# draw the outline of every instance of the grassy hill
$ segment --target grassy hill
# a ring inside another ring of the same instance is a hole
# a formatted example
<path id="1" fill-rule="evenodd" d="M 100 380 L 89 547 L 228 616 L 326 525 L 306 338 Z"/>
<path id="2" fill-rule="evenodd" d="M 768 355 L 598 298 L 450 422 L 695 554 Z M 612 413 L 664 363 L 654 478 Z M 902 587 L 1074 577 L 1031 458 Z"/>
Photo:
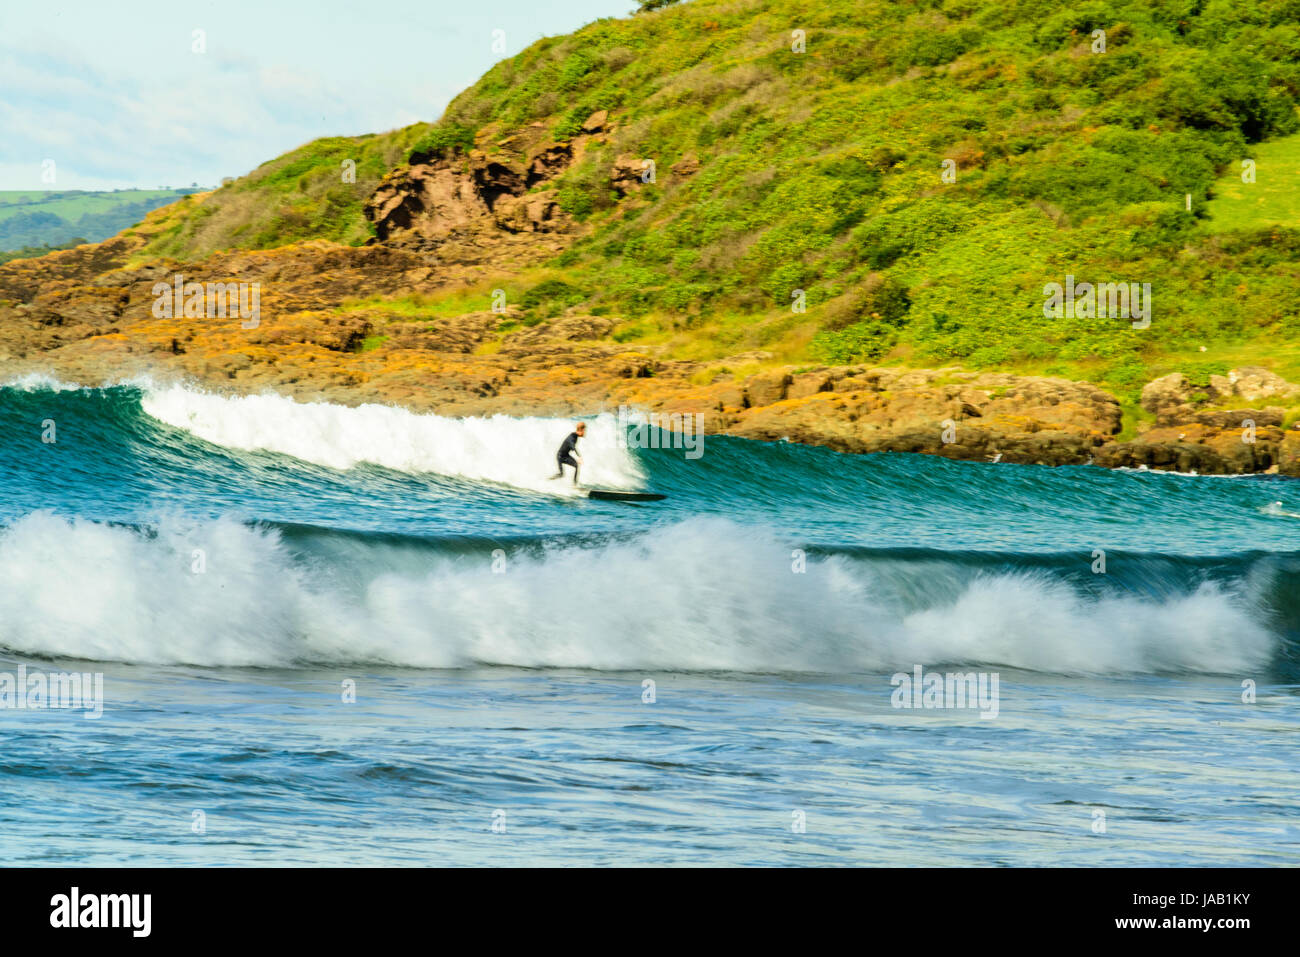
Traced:
<path id="1" fill-rule="evenodd" d="M 1203 377 L 1243 361 L 1262 361 L 1291 376 L 1300 373 L 1296 316 L 1300 311 L 1300 117 L 1300 3 L 1266 0 L 1247 5 L 1191 0 L 1099 0 L 1063 10 L 1044 0 L 750 0 L 693 0 L 629 18 L 600 20 L 570 35 L 545 39 L 498 65 L 452 102 L 441 120 L 378 136 L 321 140 L 271 162 L 202 201 L 177 204 L 145 252 L 184 258 L 227 248 L 267 248 L 315 236 L 359 245 L 372 235 L 360 209 L 380 177 L 414 151 L 487 149 L 515 129 L 540 122 L 565 139 L 595 110 L 609 110 L 615 134 L 563 175 L 559 201 L 583 225 L 571 245 L 542 272 L 491 276 L 480 289 L 447 291 L 457 307 L 481 308 L 493 287 L 620 319 L 617 339 L 664 343 L 672 354 L 707 359 L 763 348 L 786 361 L 943 363 L 1070 375 L 1104 383 L 1129 398 L 1151 377 L 1176 368 Z M 1045 319 L 1043 285 L 1077 280 L 1151 283 L 1152 325 L 1136 331 L 1126 319 Z M 655 160 L 657 181 L 623 197 L 610 186 L 610 168 L 619 155 Z M 1241 182 L 1241 160 L 1256 160 L 1256 183 Z M 356 161 L 356 184 L 340 182 L 340 164 Z M 673 165 L 698 159 L 698 173 L 674 173 Z M 801 290 L 807 311 L 792 310 Z"/>
<path id="2" fill-rule="evenodd" d="M 151 241 L 141 257 L 164 256 L 191 260 L 223 249 L 268 249 L 307 239 L 323 239 L 359 246 L 374 234 L 361 211 L 385 172 L 406 159 L 413 143 L 429 129 L 428 124 L 418 124 L 381 135 L 322 138 L 267 162 L 197 202 L 183 202 L 150 222 Z M 356 181 L 344 180 L 345 163 L 350 162 Z"/>
<path id="3" fill-rule="evenodd" d="M 1294 228 L 1300 225 L 1300 134 L 1261 143 L 1251 151 L 1256 168 L 1254 184 L 1244 182 L 1239 169 L 1233 168 L 1212 187 L 1206 224 L 1207 231 L 1248 230 L 1277 226 Z"/>
<path id="4" fill-rule="evenodd" d="M 0 191 L 0 252 L 27 250 L 58 247 L 76 238 L 86 241 L 98 241 L 112 236 L 144 219 L 146 214 L 196 190 L 192 189 L 170 189 L 148 190 L 131 189 L 108 191 Z"/>

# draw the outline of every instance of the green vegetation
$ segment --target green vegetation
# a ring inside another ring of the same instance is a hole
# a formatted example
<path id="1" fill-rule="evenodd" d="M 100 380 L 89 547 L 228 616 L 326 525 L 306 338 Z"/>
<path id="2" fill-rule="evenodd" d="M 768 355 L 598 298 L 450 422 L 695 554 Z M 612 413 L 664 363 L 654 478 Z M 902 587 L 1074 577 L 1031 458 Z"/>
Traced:
<path id="1" fill-rule="evenodd" d="M 1242 164 L 1229 164 L 1228 172 L 1213 185 L 1208 210 L 1207 231 L 1246 230 L 1275 226 L 1300 227 L 1300 133 L 1258 145 L 1249 158 L 1255 160 L 1255 182 L 1244 182 Z"/>
<path id="2" fill-rule="evenodd" d="M 322 239 L 359 246 L 374 234 L 362 211 L 384 175 L 406 157 L 416 139 L 428 130 L 428 124 L 418 124 L 385 134 L 319 139 L 277 158 L 195 202 L 177 204 L 137 257 L 198 258 L 226 248 L 270 248 L 311 239 Z"/>
<path id="3" fill-rule="evenodd" d="M 613 142 L 564 175 L 560 202 L 592 228 L 564 257 L 570 284 L 595 290 L 587 308 L 628 316 L 636 338 L 665 341 L 695 358 L 760 347 L 829 362 L 899 359 L 1068 373 L 1106 382 L 1120 391 L 1139 389 L 1156 358 L 1228 342 L 1257 341 L 1257 353 L 1294 334 L 1300 303 L 1300 222 L 1268 193 L 1258 202 L 1274 219 L 1227 214 L 1224 178 L 1239 175 L 1241 158 L 1257 158 L 1261 185 L 1300 203 L 1294 148 L 1300 80 L 1300 29 L 1291 0 L 1237 7 L 1170 2 L 1093 2 L 1062 13 L 1051 3 L 982 1 L 744 4 L 698 0 L 625 20 L 601 20 L 568 37 L 547 39 L 499 65 L 451 104 L 443 121 L 467 128 L 511 128 L 548 119 L 559 137 L 594 109 L 610 109 L 621 124 Z M 1044 286 L 1069 274 L 1081 281 L 1151 282 L 1152 327 L 1135 331 L 1124 318 L 1043 318 Z M 656 158 L 659 181 L 619 203 L 610 192 L 606 170 L 619 153 Z M 671 164 L 697 154 L 704 168 L 692 177 L 674 177 Z M 805 32 L 805 53 L 790 48 L 795 27 Z M 1106 52 L 1093 52 L 1095 30 L 1106 31 Z M 800 289 L 806 298 L 806 315 L 790 310 Z"/>
<path id="4" fill-rule="evenodd" d="M 524 294 L 520 303 L 525 311 L 540 318 L 548 318 L 558 315 L 568 307 L 584 301 L 587 297 L 583 291 L 559 279 L 548 279 L 528 289 Z"/>
<path id="5" fill-rule="evenodd" d="M 487 284 L 531 294 L 530 316 L 551 315 L 572 305 L 619 319 L 615 339 L 663 344 L 684 358 L 713 359 L 761 347 L 785 361 L 945 363 L 1082 377 L 1106 384 L 1128 402 L 1151 376 L 1199 362 L 1260 362 L 1296 372 L 1300 284 L 1300 7 L 1295 0 L 1088 0 L 1065 9 L 1043 0 L 694 0 L 591 24 L 569 36 L 546 38 L 497 65 L 451 103 L 441 121 L 371 138 L 318 141 L 270 163 L 181 216 L 154 248 L 175 255 L 320 237 L 357 243 L 369 235 L 359 209 L 380 175 L 413 153 L 465 150 L 478 130 L 503 134 L 540 121 L 558 139 L 573 136 L 592 111 L 607 109 L 617 126 L 609 143 L 592 143 L 559 181 L 558 203 L 583 224 L 572 246 L 553 262 L 556 283 L 534 288 L 507 274 Z M 1151 327 L 1135 330 L 1127 318 L 1044 318 L 1044 286 L 1076 281 L 1151 283 Z M 657 180 L 622 197 L 611 189 L 609 170 L 618 155 L 655 159 Z M 358 184 L 331 201 L 343 155 L 358 156 Z M 699 158 L 699 172 L 678 176 L 671 168 L 688 155 Z M 1241 160 L 1257 161 L 1257 183 L 1241 183 Z"/>
<path id="6" fill-rule="evenodd" d="M 75 237 L 67 242 L 52 246 L 47 245 L 24 247 L 20 249 L 7 251 L 0 251 L 0 264 L 19 259 L 37 258 L 54 251 L 70 249 L 88 242 L 84 237 Z"/>
<path id="7" fill-rule="evenodd" d="M 459 152 L 466 152 L 474 145 L 474 131 L 468 127 L 453 123 L 436 125 L 418 139 L 411 150 L 411 157 L 446 157 Z"/>
<path id="8" fill-rule="evenodd" d="M 440 291 L 437 295 L 416 293 L 399 297 L 366 297 L 347 300 L 338 311 L 345 314 L 365 314 L 380 311 L 395 318 L 406 319 L 436 319 L 489 310 L 492 304 L 492 293 L 489 287 L 479 288 L 457 287 Z"/>
<path id="9" fill-rule="evenodd" d="M 25 258 L 42 247 L 65 248 L 69 240 L 78 239 L 84 243 L 106 239 L 143 220 L 147 213 L 184 195 L 197 191 L 197 187 L 188 189 L 85 191 L 0 191 L 0 251 L 23 250 Z"/>

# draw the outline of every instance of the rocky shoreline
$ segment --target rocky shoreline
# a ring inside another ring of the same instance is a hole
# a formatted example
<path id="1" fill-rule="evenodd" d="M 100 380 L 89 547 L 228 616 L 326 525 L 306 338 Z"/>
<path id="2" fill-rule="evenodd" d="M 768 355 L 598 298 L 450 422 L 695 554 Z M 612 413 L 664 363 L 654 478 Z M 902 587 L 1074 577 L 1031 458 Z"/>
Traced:
<path id="1" fill-rule="evenodd" d="M 1239 368 L 1199 386 L 1176 372 L 1147 384 L 1141 398 L 1148 421 L 1122 440 L 1123 414 L 1117 398 L 1089 382 L 949 368 L 779 366 L 768 353 L 750 352 L 705 362 L 674 360 L 657 347 L 614 340 L 615 319 L 572 310 L 543 320 L 512 304 L 496 310 L 435 317 L 387 305 L 385 299 L 429 295 L 453 286 L 474 286 L 551 259 L 568 245 L 578 228 L 556 206 L 551 181 L 612 129 L 605 113 L 595 113 L 571 142 L 553 143 L 536 124 L 456 161 L 420 155 L 385 178 L 366 206 L 378 239 L 362 248 L 314 240 L 270 250 L 218 252 L 196 263 L 159 259 L 145 253 L 168 210 L 108 241 L 0 265 L 0 377 L 36 372 L 92 386 L 144 375 L 159 383 L 179 381 L 229 393 L 273 391 L 303 400 L 355 404 L 378 402 L 454 416 L 502 414 L 564 417 L 630 407 L 649 412 L 697 414 L 706 433 L 823 445 L 843 452 L 914 452 L 978 461 L 1146 468 L 1218 474 L 1261 472 L 1300 476 L 1300 431 L 1285 428 L 1290 408 L 1300 404 L 1300 388 L 1259 367 Z M 257 322 L 211 310 L 159 310 L 158 288 L 169 289 L 179 275 L 184 283 L 256 284 L 260 296 Z M 634 162 L 619 156 L 610 180 L 621 192 L 639 189 Z M 204 193 L 182 202 L 203 204 Z M 688 162 L 676 174 L 694 175 Z"/>
<path id="2" fill-rule="evenodd" d="M 1157 379 L 1143 390 L 1143 407 L 1155 418 L 1148 430 L 1121 442 L 1122 412 L 1118 399 L 1093 384 L 1063 379 L 943 368 L 773 366 L 765 353 L 747 353 L 708 363 L 662 359 L 652 347 L 613 343 L 607 317 L 568 315 L 500 335 L 500 326 L 518 326 L 515 313 L 472 313 L 431 322 L 332 312 L 347 297 L 436 284 L 431 267 L 415 252 L 379 246 L 356 248 L 313 243 L 273 251 L 224 254 L 185 269 L 186 279 L 262 282 L 262 317 L 256 328 L 245 329 L 236 318 L 158 318 L 153 315 L 153 284 L 170 280 L 176 264 L 125 265 L 136 239 L 120 238 L 0 267 L 0 374 L 9 379 L 33 371 L 92 386 L 144 375 L 159 383 L 183 382 L 233 394 L 273 391 L 300 399 L 354 405 L 377 402 L 448 415 L 574 415 L 616 411 L 622 406 L 662 413 L 698 414 L 705 433 L 823 445 L 844 452 L 915 452 L 966 460 L 1055 465 L 1086 464 L 1220 474 L 1266 472 L 1300 476 L 1300 432 L 1283 428 L 1288 403 L 1300 396 L 1300 388 L 1261 368 L 1239 368 L 1199 390 L 1179 373 Z M 376 349 L 358 348 L 379 328 L 386 338 Z"/>

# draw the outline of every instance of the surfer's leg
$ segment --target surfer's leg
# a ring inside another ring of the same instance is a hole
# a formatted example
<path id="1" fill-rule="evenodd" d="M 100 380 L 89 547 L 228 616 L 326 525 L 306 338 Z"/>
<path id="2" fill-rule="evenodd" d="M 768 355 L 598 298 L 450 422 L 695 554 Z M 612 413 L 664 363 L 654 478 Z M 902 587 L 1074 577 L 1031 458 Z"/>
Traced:
<path id="1" fill-rule="evenodd" d="M 557 456 L 557 474 L 551 478 L 556 479 L 563 478 L 563 469 L 566 464 L 573 467 L 575 471 L 575 484 L 576 482 L 577 463 L 571 455 L 567 454 L 563 456 Z"/>

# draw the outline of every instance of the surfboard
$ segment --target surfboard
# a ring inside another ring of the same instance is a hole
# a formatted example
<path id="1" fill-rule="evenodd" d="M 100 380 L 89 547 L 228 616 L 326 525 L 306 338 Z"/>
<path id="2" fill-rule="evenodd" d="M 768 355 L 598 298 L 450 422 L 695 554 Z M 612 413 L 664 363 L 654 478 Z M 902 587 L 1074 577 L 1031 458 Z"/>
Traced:
<path id="1" fill-rule="evenodd" d="M 590 499 L 637 502 L 665 500 L 666 495 L 655 493 L 612 491 L 595 489 L 587 491 Z"/>

